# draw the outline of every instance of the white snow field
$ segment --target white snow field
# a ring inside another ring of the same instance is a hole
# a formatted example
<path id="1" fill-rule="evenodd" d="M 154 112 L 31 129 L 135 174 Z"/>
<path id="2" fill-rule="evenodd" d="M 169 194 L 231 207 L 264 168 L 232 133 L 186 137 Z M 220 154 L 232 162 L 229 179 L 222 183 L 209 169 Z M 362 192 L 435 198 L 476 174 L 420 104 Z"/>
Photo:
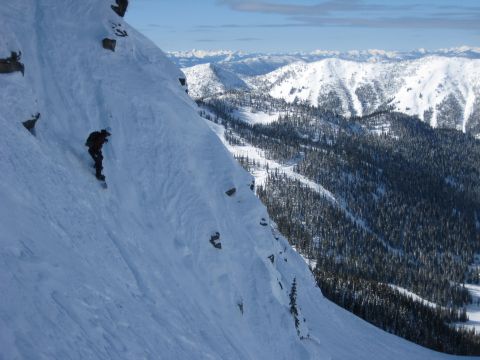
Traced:
<path id="1" fill-rule="evenodd" d="M 372 63 L 356 62 L 337 59 L 328 59 L 308 64 L 300 62 L 286 66 L 263 77 L 263 81 L 269 85 L 271 95 L 291 102 L 296 99 L 308 101 L 315 106 L 322 105 L 322 97 L 326 97 L 332 91 L 339 97 L 343 114 L 350 115 L 353 110 L 359 116 L 371 111 L 383 103 L 390 102 L 397 111 L 418 116 L 433 126 L 437 126 L 440 109 L 454 106 L 449 113 L 444 109 L 443 117 L 449 117 L 458 130 L 466 131 L 468 122 L 476 120 L 471 118 L 480 97 L 480 59 L 471 59 L 430 56 L 419 59 L 397 62 L 380 62 Z M 448 102 L 451 97 L 454 105 Z M 430 111 L 430 118 L 425 118 Z"/>
<path id="2" fill-rule="evenodd" d="M 0 360 L 103 359 L 369 359 L 453 359 L 418 346 L 373 327 L 324 299 L 302 258 L 291 249 L 284 238 L 275 239 L 270 228 L 258 225 L 267 212 L 248 187 L 251 177 L 239 167 L 212 130 L 198 117 L 196 107 L 179 84 L 180 71 L 148 40 L 127 25 L 110 8 L 110 0 L 19 0 L 2 2 L 0 9 L 0 58 L 21 49 L 26 72 L 0 75 Z M 108 189 L 103 189 L 95 178 L 84 143 L 89 132 L 110 126 L 112 135 L 103 152 Z M 298 336 L 289 309 L 289 290 L 295 276 L 298 284 L 298 302 L 303 340 Z M 118 39 L 116 53 L 101 48 L 101 39 L 112 36 L 112 22 L 122 25 L 130 36 Z M 42 114 L 33 137 L 20 123 L 38 111 Z M 214 232 L 219 231 L 222 250 L 214 248 L 208 241 Z M 234 186 L 238 189 L 234 197 L 225 196 L 225 191 Z M 267 257 L 276 254 L 273 265 Z M 133 0 L 131 6 L 142 6 Z"/>

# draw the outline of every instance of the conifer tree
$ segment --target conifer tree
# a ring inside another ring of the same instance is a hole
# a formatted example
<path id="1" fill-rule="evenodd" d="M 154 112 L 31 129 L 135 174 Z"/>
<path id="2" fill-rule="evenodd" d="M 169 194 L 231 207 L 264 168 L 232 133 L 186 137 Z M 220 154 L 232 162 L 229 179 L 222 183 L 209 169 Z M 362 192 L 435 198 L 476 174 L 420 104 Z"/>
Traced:
<path id="1" fill-rule="evenodd" d="M 292 315 L 294 319 L 295 324 L 295 328 L 297 329 L 298 336 L 300 334 L 299 330 L 299 326 L 300 322 L 298 318 L 298 311 L 296 301 L 297 294 L 296 285 L 296 278 L 294 278 L 291 288 L 289 296 L 290 298 L 290 312 Z"/>

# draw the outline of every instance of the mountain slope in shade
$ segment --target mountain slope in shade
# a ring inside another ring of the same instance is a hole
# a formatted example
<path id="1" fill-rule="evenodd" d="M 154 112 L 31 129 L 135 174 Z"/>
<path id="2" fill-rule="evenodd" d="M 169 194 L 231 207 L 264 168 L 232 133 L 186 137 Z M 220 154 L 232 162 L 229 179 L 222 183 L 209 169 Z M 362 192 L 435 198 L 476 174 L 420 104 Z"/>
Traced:
<path id="1" fill-rule="evenodd" d="M 197 115 L 197 109 L 178 82 L 181 72 L 150 42 L 114 14 L 108 1 L 86 0 L 17 0 L 0 6 L 0 58 L 20 49 L 26 73 L 0 74 L 0 294 L 0 359 L 427 359 L 451 359 L 376 329 L 324 299 L 302 258 L 269 226 L 266 211 L 249 188 L 251 177 L 239 167 L 215 135 Z M 104 151 L 108 189 L 103 189 L 95 178 L 84 143 L 89 133 L 109 126 L 112 136 Z M 297 333 L 289 307 L 289 291 L 296 278 L 301 340 Z M 114 37 L 112 26 L 126 30 L 130 36 L 118 39 L 115 53 L 101 48 L 103 37 Z M 41 116 L 34 137 L 20 123 L 38 112 Z M 218 231 L 221 250 L 209 243 Z M 238 190 L 231 198 L 224 193 L 233 187 Z"/>

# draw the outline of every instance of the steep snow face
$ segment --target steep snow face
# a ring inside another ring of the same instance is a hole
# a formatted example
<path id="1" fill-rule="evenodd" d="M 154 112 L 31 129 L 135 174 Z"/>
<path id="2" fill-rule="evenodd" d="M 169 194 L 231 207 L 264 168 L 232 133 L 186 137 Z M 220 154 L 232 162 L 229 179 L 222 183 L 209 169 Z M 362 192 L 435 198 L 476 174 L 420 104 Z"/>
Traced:
<path id="1" fill-rule="evenodd" d="M 179 83 L 180 73 L 157 48 L 114 14 L 108 1 L 86 0 L 20 0 L 5 2 L 0 8 L 0 58 L 21 49 L 26 70 L 24 78 L 20 73 L 0 74 L 0 359 L 388 359 L 441 359 L 450 357 L 429 351 L 379 330 L 324 300 L 302 258 L 271 227 L 259 225 L 268 221 L 267 212 L 249 189 L 251 178 L 236 163 L 212 131 L 197 115 L 197 110 Z M 110 126 L 112 136 L 104 151 L 108 189 L 103 189 L 95 178 L 84 143 L 89 132 Z M 299 339 L 289 309 L 289 293 L 293 278 L 297 278 L 297 302 L 301 322 Z M 101 48 L 103 37 L 114 37 L 112 25 L 128 31 L 129 37 L 117 37 L 116 53 Z M 34 138 L 20 123 L 38 111 L 41 115 Z M 209 241 L 214 232 L 220 232 L 221 249 L 214 248 Z M 228 198 L 225 191 L 236 186 L 236 194 Z M 267 258 L 274 253 L 273 263 Z"/>
<path id="2" fill-rule="evenodd" d="M 194 98 L 198 98 L 222 93 L 228 90 L 237 89 L 247 89 L 248 87 L 242 79 L 233 73 L 216 65 L 210 64 L 204 64 L 200 65 L 197 65 L 183 70 L 188 80 L 189 94 Z"/>
<path id="3" fill-rule="evenodd" d="M 446 127 L 466 131 L 480 121 L 474 114 L 479 114 L 478 106 L 480 95 L 480 60 L 459 58 L 435 57 L 426 57 L 413 61 L 368 63 L 347 61 L 338 59 L 330 59 L 308 64 L 296 63 L 282 68 L 255 81 L 268 88 L 272 96 L 292 102 L 296 100 L 309 101 L 312 105 L 330 108 L 348 116 L 368 114 L 383 106 L 390 104 L 398 111 L 417 116 L 434 126 Z"/>

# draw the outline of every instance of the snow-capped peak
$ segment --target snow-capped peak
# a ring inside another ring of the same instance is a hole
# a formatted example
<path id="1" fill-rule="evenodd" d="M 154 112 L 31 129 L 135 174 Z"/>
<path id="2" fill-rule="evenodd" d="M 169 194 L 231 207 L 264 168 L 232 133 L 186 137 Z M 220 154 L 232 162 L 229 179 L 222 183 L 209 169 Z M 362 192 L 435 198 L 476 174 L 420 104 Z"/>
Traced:
<path id="1" fill-rule="evenodd" d="M 334 110 L 348 116 L 367 114 L 386 106 L 400 112 L 418 116 L 432 125 L 453 128 L 464 131 L 476 128 L 478 121 L 476 114 L 480 113 L 480 60 L 429 55 L 416 60 L 408 60 L 400 62 L 360 62 L 337 59 L 327 59 L 312 63 L 291 64 L 256 80 L 256 82 L 268 88 L 272 96 L 292 101 L 296 99 L 310 102 L 313 106 L 328 107 L 333 103 L 341 105 Z"/>

